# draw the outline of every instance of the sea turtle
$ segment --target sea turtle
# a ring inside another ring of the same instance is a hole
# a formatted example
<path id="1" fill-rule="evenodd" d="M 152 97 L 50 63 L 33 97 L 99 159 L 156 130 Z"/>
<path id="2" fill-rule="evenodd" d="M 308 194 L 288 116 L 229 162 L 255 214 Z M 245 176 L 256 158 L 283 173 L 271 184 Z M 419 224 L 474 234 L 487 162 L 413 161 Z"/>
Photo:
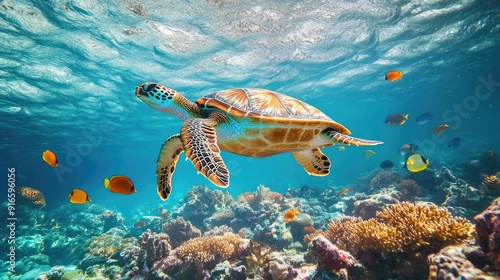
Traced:
<path id="1" fill-rule="evenodd" d="M 156 110 L 173 114 L 184 121 L 180 132 L 168 138 L 162 145 L 157 163 L 157 190 L 161 199 L 166 200 L 171 192 L 171 179 L 179 156 L 183 151 L 193 164 L 196 170 L 217 186 L 225 188 L 229 185 L 229 172 L 220 155 L 220 150 L 250 157 L 265 157 L 285 152 L 291 152 L 296 161 L 311 175 L 326 176 L 330 170 L 330 162 L 327 156 L 322 153 L 320 148 L 336 144 L 366 146 L 382 144 L 382 142 L 351 137 L 348 129 L 333 120 L 316 108 L 297 99 L 270 90 L 250 88 L 232 89 L 215 92 L 205 96 L 193 103 L 176 91 L 157 83 L 147 82 L 137 86 L 135 93 L 138 98 Z"/>

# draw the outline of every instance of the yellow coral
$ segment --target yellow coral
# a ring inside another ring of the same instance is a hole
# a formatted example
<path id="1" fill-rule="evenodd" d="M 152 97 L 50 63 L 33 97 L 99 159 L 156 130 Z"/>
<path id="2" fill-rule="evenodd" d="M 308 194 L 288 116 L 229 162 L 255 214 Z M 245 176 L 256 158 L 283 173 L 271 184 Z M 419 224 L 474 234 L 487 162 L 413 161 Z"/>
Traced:
<path id="1" fill-rule="evenodd" d="M 495 188 L 500 189 L 500 172 L 495 175 L 491 175 L 485 178 L 484 178 L 483 182 L 487 187 L 491 188 Z"/>
<path id="2" fill-rule="evenodd" d="M 46 204 L 44 197 L 42 192 L 36 189 L 29 187 L 21 187 L 19 190 L 20 195 L 28 200 L 32 205 L 32 206 L 39 207 L 44 207 Z"/>
<path id="3" fill-rule="evenodd" d="M 305 241 L 308 242 L 321 233 L 328 239 L 342 249 L 347 250 L 355 254 L 366 251 L 385 253 L 428 251 L 436 251 L 445 246 L 462 242 L 470 238 L 474 226 L 466 219 L 459 217 L 453 217 L 446 209 L 432 205 L 401 202 L 376 213 L 376 219 L 372 218 L 365 221 L 360 218 L 345 218 L 330 222 L 326 231 L 318 231 L 305 237 Z"/>
<path id="4" fill-rule="evenodd" d="M 119 236 L 110 234 L 103 234 L 101 235 L 92 237 L 86 244 L 86 250 L 85 252 L 95 256 L 102 257 L 108 257 L 112 255 L 118 251 L 121 251 L 130 246 L 136 244 L 136 239 L 132 237 L 127 238 L 123 238 Z"/>
<path id="5" fill-rule="evenodd" d="M 176 253 L 179 258 L 194 263 L 202 264 L 209 261 L 214 260 L 220 261 L 221 260 L 226 259 L 232 256 L 244 242 L 242 238 L 238 235 L 233 233 L 226 233 L 221 236 L 214 236 L 200 237 L 189 240 L 181 245 L 176 249 Z"/>

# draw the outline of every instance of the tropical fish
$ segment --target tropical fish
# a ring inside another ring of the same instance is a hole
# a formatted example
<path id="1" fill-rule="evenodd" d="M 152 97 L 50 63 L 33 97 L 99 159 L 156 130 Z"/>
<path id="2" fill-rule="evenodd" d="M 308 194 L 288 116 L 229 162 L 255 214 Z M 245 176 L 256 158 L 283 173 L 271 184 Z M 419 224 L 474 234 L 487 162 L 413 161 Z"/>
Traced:
<path id="1" fill-rule="evenodd" d="M 394 81 L 398 80 L 402 77 L 403 73 L 402 71 L 393 70 L 386 72 L 385 79 L 388 81 Z"/>
<path id="2" fill-rule="evenodd" d="M 166 210 L 164 209 L 159 209 L 158 212 L 163 219 L 168 220 L 169 218 L 169 216 Z"/>
<path id="3" fill-rule="evenodd" d="M 366 150 L 365 153 L 365 158 L 369 158 L 376 154 L 373 150 Z"/>
<path id="4" fill-rule="evenodd" d="M 135 229 L 136 228 L 138 228 L 146 225 L 147 223 L 146 221 L 142 220 L 137 222 L 134 224 Z"/>
<path id="5" fill-rule="evenodd" d="M 460 138 L 458 137 L 454 137 L 456 138 L 452 138 L 448 143 L 448 146 L 449 148 L 454 150 L 460 147 Z"/>
<path id="6" fill-rule="evenodd" d="M 68 195 L 69 201 L 74 204 L 84 204 L 91 201 L 91 200 L 87 193 L 84 191 L 80 189 L 74 188 Z"/>
<path id="7" fill-rule="evenodd" d="M 429 161 L 421 155 L 416 153 L 414 154 L 409 156 L 406 160 L 404 165 L 407 170 L 411 172 L 419 172 L 424 170 L 427 169 L 428 165 L 429 165 Z"/>
<path id="8" fill-rule="evenodd" d="M 443 124 L 436 126 L 434 129 L 434 134 L 438 135 L 439 134 L 440 134 L 446 130 L 449 126 L 448 124 Z"/>
<path id="9" fill-rule="evenodd" d="M 414 153 L 418 148 L 419 147 L 413 144 L 403 144 L 399 149 L 399 154 L 404 157 L 408 156 L 409 155 Z"/>
<path id="10" fill-rule="evenodd" d="M 405 115 L 401 113 L 398 113 L 388 116 L 385 122 L 386 124 L 391 125 L 403 125 L 408 118 L 408 114 Z"/>
<path id="11" fill-rule="evenodd" d="M 343 152 L 341 151 L 345 151 L 345 147 L 343 146 L 339 146 L 338 145 L 337 150 Z"/>
<path id="12" fill-rule="evenodd" d="M 284 219 L 283 221 L 286 223 L 291 221 L 294 220 L 299 212 L 300 211 L 296 208 L 294 209 L 290 209 L 285 212 Z"/>
<path id="13" fill-rule="evenodd" d="M 49 150 L 45 150 L 42 154 L 42 159 L 49 165 L 53 167 L 58 167 L 58 161 L 56 156 L 53 152 Z"/>
<path id="14" fill-rule="evenodd" d="M 433 116 L 428 112 L 420 115 L 416 118 L 416 122 L 419 124 L 425 124 L 432 120 Z"/>
<path id="15" fill-rule="evenodd" d="M 104 180 L 104 187 L 109 189 L 111 192 L 120 194 L 124 194 L 129 195 L 127 194 L 135 193 L 136 191 L 132 182 L 128 177 L 120 175 L 115 175 L 117 176 L 113 176 L 108 180 L 106 177 Z"/>
<path id="16" fill-rule="evenodd" d="M 392 168 L 394 167 L 394 163 L 392 161 L 388 160 L 385 160 L 381 162 L 380 167 L 381 168 L 385 169 Z"/>
<path id="17" fill-rule="evenodd" d="M 304 226 L 303 230 L 304 230 L 305 233 L 311 233 L 315 232 L 315 228 L 311 226 Z"/>
<path id="18" fill-rule="evenodd" d="M 342 189 L 338 192 L 338 196 L 341 196 L 346 193 L 352 191 L 352 188 L 348 187 Z"/>

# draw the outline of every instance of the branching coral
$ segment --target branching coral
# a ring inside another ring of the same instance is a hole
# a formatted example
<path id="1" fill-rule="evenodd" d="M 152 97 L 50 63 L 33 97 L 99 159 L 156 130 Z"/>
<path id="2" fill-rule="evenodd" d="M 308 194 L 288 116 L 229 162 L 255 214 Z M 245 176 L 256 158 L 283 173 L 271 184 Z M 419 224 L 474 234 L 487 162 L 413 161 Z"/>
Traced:
<path id="1" fill-rule="evenodd" d="M 483 182 L 485 186 L 489 189 L 493 189 L 500 190 L 500 172 L 495 175 L 491 175 L 484 178 Z"/>
<path id="2" fill-rule="evenodd" d="M 345 218 L 330 222 L 326 231 L 318 231 L 305 237 L 305 241 L 309 242 L 315 237 L 322 234 L 333 243 L 341 248 L 349 251 L 356 255 L 361 252 L 373 252 L 388 253 L 405 252 L 409 253 L 416 252 L 435 252 L 445 246 L 459 243 L 470 238 L 474 226 L 465 219 L 460 217 L 454 217 L 444 208 L 440 208 L 434 205 L 420 204 L 415 204 L 403 202 L 388 207 L 376 213 L 376 219 L 372 218 L 365 221 L 359 218 Z"/>
<path id="3" fill-rule="evenodd" d="M 18 191 L 20 195 L 28 201 L 31 206 L 41 208 L 45 206 L 46 204 L 44 197 L 42 192 L 36 189 L 29 187 L 21 187 Z"/>
<path id="4" fill-rule="evenodd" d="M 218 262 L 228 259 L 234 255 L 246 251 L 243 247 L 245 242 L 239 235 L 232 233 L 226 233 L 221 236 L 211 236 L 194 238 L 182 244 L 175 250 L 177 257 L 186 261 L 203 265 L 203 264 L 212 260 Z"/>

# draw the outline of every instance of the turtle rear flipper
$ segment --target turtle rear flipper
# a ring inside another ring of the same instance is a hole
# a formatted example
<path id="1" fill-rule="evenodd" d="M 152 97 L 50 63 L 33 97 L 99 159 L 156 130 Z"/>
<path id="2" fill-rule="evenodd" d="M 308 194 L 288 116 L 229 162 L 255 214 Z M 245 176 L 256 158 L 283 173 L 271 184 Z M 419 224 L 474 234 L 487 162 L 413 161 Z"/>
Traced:
<path id="1" fill-rule="evenodd" d="M 195 118 L 185 120 L 181 130 L 181 138 L 186 153 L 186 157 L 190 159 L 197 171 L 200 173 L 217 186 L 225 188 L 229 185 L 229 172 L 220 155 L 220 150 L 217 144 L 216 132 L 213 125 L 218 124 L 216 120 L 208 118 L 207 119 Z"/>
<path id="2" fill-rule="evenodd" d="M 298 163 L 302 165 L 302 166 L 309 175 L 320 176 L 325 176 L 329 174 L 330 170 L 330 166 L 331 164 L 329 158 L 321 152 L 320 148 L 313 148 L 315 149 L 292 152 L 293 157 L 295 158 Z"/>
<path id="3" fill-rule="evenodd" d="M 380 141 L 371 140 L 367 140 L 359 138 L 352 137 L 338 132 L 332 129 L 328 129 L 324 131 L 321 134 L 327 141 L 331 141 L 335 144 L 352 145 L 357 146 L 372 146 L 382 144 L 384 143 Z"/>
<path id="4" fill-rule="evenodd" d="M 162 200 L 166 200 L 169 196 L 171 192 L 171 179 L 174 172 L 176 164 L 178 160 L 179 155 L 184 151 L 183 146 L 181 140 L 180 134 L 175 134 L 167 139 L 163 144 L 160 150 L 160 153 L 157 162 L 157 169 L 156 173 L 157 179 L 157 191 L 159 195 Z"/>

